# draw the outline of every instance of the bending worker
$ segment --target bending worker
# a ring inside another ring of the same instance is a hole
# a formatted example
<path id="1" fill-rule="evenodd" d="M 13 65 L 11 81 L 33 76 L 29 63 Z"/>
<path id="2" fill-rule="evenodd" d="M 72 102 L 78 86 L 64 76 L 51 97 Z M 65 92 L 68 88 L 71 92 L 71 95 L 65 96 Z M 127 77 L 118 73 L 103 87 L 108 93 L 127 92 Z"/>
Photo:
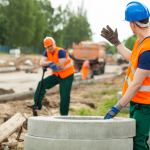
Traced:
<path id="1" fill-rule="evenodd" d="M 44 46 L 45 46 L 47 50 L 44 52 L 43 56 L 40 61 L 40 65 L 43 67 L 49 67 L 52 69 L 53 73 L 54 74 L 47 77 L 43 80 L 43 82 L 40 95 L 38 104 L 36 109 L 40 110 L 42 107 L 42 100 L 46 92 L 46 89 L 49 89 L 53 87 L 58 84 L 60 85 L 60 99 L 61 97 L 60 104 L 60 113 L 63 117 L 64 116 L 68 115 L 70 99 L 70 93 L 74 76 L 74 68 L 70 58 L 68 54 L 63 48 L 57 47 L 53 38 L 51 37 L 46 37 L 44 40 Z M 34 102 L 36 103 L 36 99 L 38 94 L 40 82 L 39 83 L 36 90 L 34 98 Z M 28 107 L 32 109 L 35 107 L 35 103 L 34 105 Z"/>
<path id="2" fill-rule="evenodd" d="M 90 70 L 90 61 L 89 60 L 85 60 L 83 63 L 81 71 L 82 75 L 82 80 L 90 78 L 91 77 L 89 77 L 91 73 Z"/>
<path id="3" fill-rule="evenodd" d="M 149 146 L 147 143 L 148 137 L 149 139 L 150 116 L 150 37 L 149 20 L 150 14 L 148 8 L 143 4 L 139 2 L 134 1 L 127 4 L 125 12 L 125 20 L 128 21 L 130 26 L 133 33 L 137 35 L 138 38 L 134 45 L 132 52 L 128 49 L 119 41 L 118 36 L 117 30 L 116 28 L 115 33 L 108 25 L 107 28 L 103 28 L 101 32 L 101 36 L 105 38 L 111 43 L 115 45 L 117 49 L 128 62 L 129 60 L 129 65 L 127 71 L 123 88 L 123 91 L 121 100 L 114 106 L 109 110 L 104 118 L 109 119 L 113 117 L 125 106 L 130 102 L 130 118 L 134 118 L 136 121 L 136 135 L 134 138 L 134 146 L 133 150 L 149 150 Z"/>

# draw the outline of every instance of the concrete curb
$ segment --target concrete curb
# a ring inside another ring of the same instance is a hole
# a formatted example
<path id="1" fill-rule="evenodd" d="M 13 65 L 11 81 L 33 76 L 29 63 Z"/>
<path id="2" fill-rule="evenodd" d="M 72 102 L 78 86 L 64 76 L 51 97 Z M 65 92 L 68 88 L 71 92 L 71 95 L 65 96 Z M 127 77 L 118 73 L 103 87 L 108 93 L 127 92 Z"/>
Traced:
<path id="1" fill-rule="evenodd" d="M 53 139 L 37 137 L 31 136 L 27 134 L 26 134 L 24 138 L 25 142 L 24 143 L 24 150 L 61 150 L 133 150 L 133 140 L 132 138 L 124 139 L 103 140 L 83 140 L 65 139 Z"/>
<path id="2" fill-rule="evenodd" d="M 0 67 L 0 73 L 12 72 L 19 71 L 28 70 L 32 70 L 36 68 L 33 66 L 20 66 L 19 68 L 15 67 Z"/>
<path id="3" fill-rule="evenodd" d="M 0 69 L 0 73 L 7 72 L 11 72 L 16 71 L 16 67 L 1 67 Z"/>
<path id="4" fill-rule="evenodd" d="M 135 121 L 134 119 L 124 118 L 115 117 L 114 119 L 104 120 L 102 116 L 97 117 L 93 116 L 87 117 L 78 116 L 58 117 L 45 117 L 39 116 L 41 117 L 30 117 L 28 120 L 28 134 L 31 135 L 39 137 L 57 139 L 82 139 L 87 140 L 116 139 L 127 138 L 135 136 Z"/>
<path id="5" fill-rule="evenodd" d="M 0 103 L 4 103 L 9 101 L 24 100 L 28 98 L 31 99 L 29 98 L 33 98 L 35 91 L 33 90 L 30 91 L 21 93 L 16 93 L 1 95 L 0 98 Z"/>

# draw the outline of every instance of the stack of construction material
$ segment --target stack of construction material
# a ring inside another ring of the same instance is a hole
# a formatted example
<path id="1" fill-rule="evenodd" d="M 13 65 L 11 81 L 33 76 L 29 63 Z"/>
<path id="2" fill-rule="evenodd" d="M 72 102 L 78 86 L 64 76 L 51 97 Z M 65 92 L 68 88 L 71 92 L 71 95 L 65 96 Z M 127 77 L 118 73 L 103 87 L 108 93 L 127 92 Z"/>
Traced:
<path id="1" fill-rule="evenodd" d="M 91 116 L 91 117 L 74 116 L 62 117 L 44 117 L 30 117 L 28 120 L 28 132 L 25 136 L 24 140 L 24 150 L 44 150 L 48 149 L 55 150 L 107 150 L 133 150 L 133 138 L 135 135 L 135 120 L 127 118 L 118 118 L 118 117 L 108 120 L 104 120 L 102 116 L 98 117 Z"/>

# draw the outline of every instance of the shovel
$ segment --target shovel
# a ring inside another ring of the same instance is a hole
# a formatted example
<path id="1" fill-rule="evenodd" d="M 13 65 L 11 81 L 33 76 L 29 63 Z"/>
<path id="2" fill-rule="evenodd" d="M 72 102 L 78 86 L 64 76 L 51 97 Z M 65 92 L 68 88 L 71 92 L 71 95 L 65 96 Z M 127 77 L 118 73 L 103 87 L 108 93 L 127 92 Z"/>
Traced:
<path id="1" fill-rule="evenodd" d="M 43 72 L 41 81 L 39 89 L 38 94 L 36 101 L 35 107 L 33 107 L 33 114 L 34 116 L 38 116 L 37 112 L 37 108 L 36 110 L 38 104 L 41 90 L 43 82 L 44 74 L 46 70 L 47 72 L 47 68 L 44 68 L 43 66 Z"/>

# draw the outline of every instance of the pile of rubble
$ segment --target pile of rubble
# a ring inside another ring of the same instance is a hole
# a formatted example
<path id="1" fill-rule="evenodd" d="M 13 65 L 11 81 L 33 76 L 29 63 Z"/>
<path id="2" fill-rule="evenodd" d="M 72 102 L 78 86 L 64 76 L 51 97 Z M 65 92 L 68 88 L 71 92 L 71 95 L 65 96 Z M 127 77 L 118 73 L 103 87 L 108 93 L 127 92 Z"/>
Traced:
<path id="1" fill-rule="evenodd" d="M 0 67 L 16 67 L 18 71 L 20 68 L 20 66 L 32 66 L 34 68 L 38 68 L 39 67 L 39 63 L 40 59 L 36 56 L 32 56 L 34 57 L 32 59 L 23 54 L 20 54 L 22 55 L 18 58 L 13 59 L 15 58 L 12 59 L 12 58 L 8 60 L 3 61 L 0 63 Z"/>
<path id="2" fill-rule="evenodd" d="M 24 134 L 27 133 L 27 121 L 28 117 L 27 114 L 23 114 L 23 115 L 20 113 L 18 113 L 16 114 L 8 120 L 2 124 L 0 126 L 0 150 L 2 150 L 6 148 L 12 149 L 16 149 L 18 144 L 18 142 L 23 141 Z M 5 121 L 3 120 L 1 119 L 1 121 Z M 3 118 L 5 118 L 4 115 Z M 7 119 L 7 116 L 6 117 Z"/>

